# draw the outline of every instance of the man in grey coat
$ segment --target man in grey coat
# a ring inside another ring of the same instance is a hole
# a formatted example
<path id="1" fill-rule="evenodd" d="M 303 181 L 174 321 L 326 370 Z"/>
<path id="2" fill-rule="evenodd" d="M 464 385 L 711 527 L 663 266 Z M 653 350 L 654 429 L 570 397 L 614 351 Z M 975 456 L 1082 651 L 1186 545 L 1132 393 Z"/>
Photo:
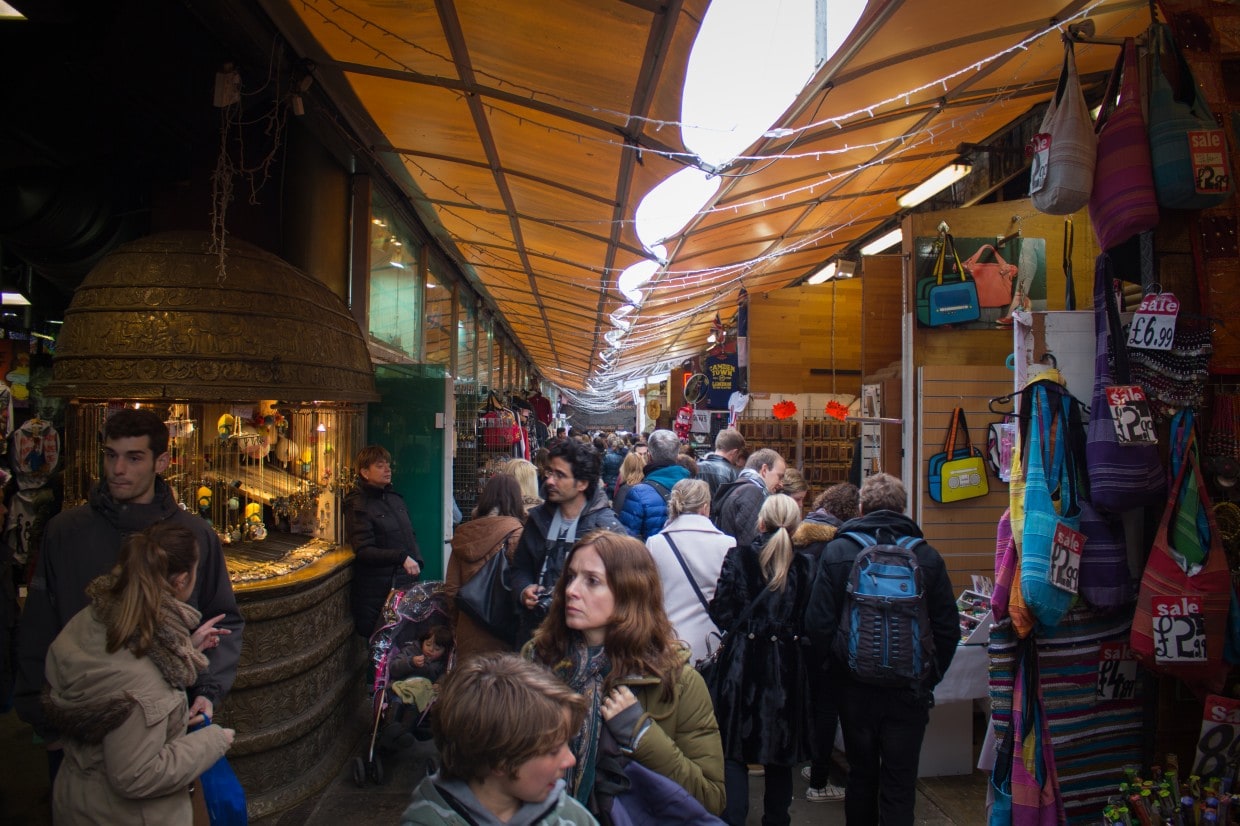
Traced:
<path id="1" fill-rule="evenodd" d="M 736 480 L 721 487 L 712 504 L 711 519 L 720 530 L 736 539 L 737 547 L 748 548 L 758 535 L 757 518 L 766 496 L 781 491 L 783 477 L 787 469 L 786 461 L 774 449 L 764 448 L 756 451 L 750 456 Z"/>

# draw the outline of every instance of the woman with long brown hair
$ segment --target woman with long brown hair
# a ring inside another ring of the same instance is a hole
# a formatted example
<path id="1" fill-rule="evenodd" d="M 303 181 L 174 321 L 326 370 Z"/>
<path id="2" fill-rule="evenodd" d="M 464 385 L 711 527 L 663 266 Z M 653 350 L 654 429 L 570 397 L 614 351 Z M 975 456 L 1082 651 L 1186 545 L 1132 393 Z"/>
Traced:
<path id="1" fill-rule="evenodd" d="M 202 651 L 217 644 L 219 635 L 230 632 L 214 627 L 223 615 L 200 624 L 201 614 L 186 602 L 196 585 L 198 548 L 191 530 L 169 520 L 125 539 L 114 571 L 91 582 L 87 589 L 92 604 L 71 619 L 49 649 L 45 670 L 50 688 L 44 701 L 50 722 L 63 734 L 64 758 L 53 788 L 53 815 L 57 824 L 98 823 L 147 823 L 190 824 L 193 818 L 189 788 L 195 779 L 227 752 L 235 733 L 213 724 L 187 734 L 190 719 L 185 691 L 208 664 Z"/>
<path id="2" fill-rule="evenodd" d="M 526 656 L 545 665 L 588 700 L 585 721 L 570 743 L 578 762 L 567 778 L 572 795 L 598 812 L 599 802 L 593 794 L 601 755 L 600 748 L 604 727 L 624 755 L 679 785 L 708 810 L 717 814 L 723 809 L 723 754 L 709 694 L 699 674 L 688 663 L 689 649 L 677 641 L 664 609 L 658 572 L 646 547 L 635 538 L 598 530 L 578 540 L 567 556 L 564 572 L 555 586 L 550 612 L 525 649 Z"/>

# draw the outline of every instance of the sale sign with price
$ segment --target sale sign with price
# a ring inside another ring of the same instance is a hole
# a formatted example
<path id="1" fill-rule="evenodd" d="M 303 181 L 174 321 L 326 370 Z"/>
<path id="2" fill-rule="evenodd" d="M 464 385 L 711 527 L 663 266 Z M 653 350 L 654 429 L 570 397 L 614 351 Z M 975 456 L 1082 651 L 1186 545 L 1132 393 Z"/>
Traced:
<path id="1" fill-rule="evenodd" d="M 1078 590 L 1081 553 L 1086 538 L 1084 534 L 1077 531 L 1060 522 L 1056 526 L 1052 540 L 1050 570 L 1050 581 L 1052 585 L 1075 595 Z"/>
<path id="2" fill-rule="evenodd" d="M 1153 596 L 1151 600 L 1152 628 L 1156 662 L 1163 663 L 1188 662 L 1203 662 L 1207 660 L 1204 605 L 1201 598 L 1193 596 Z"/>
<path id="3" fill-rule="evenodd" d="M 1133 699 L 1136 695 L 1137 679 L 1137 661 L 1129 644 L 1124 642 L 1106 642 L 1100 644 L 1096 692 L 1097 700 L 1118 700 Z"/>
<path id="4" fill-rule="evenodd" d="M 1230 767 L 1240 755 L 1240 700 L 1214 695 L 1207 695 L 1204 705 L 1202 722 L 1191 774 L 1203 778 L 1227 776 Z"/>
<path id="5" fill-rule="evenodd" d="M 1106 387 L 1105 391 L 1117 440 L 1120 444 L 1156 444 L 1157 436 L 1151 410 L 1143 388 L 1138 385 L 1118 385 Z"/>
<path id="6" fill-rule="evenodd" d="M 1145 295 L 1132 321 L 1126 345 L 1131 348 L 1163 350 L 1170 350 L 1173 344 L 1177 317 L 1181 305 L 1172 293 L 1166 292 Z"/>

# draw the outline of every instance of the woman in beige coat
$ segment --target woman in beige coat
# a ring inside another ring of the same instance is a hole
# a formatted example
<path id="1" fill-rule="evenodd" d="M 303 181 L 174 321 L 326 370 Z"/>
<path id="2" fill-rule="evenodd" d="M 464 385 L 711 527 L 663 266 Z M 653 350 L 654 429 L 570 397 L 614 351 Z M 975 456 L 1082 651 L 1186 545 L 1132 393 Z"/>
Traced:
<path id="1" fill-rule="evenodd" d="M 459 660 L 480 654 L 510 650 L 512 648 L 491 634 L 455 606 L 455 596 L 460 587 L 467 583 L 500 551 L 506 553 L 510 561 L 520 539 L 526 511 L 522 501 L 522 488 L 514 476 L 500 473 L 492 477 L 482 490 L 472 518 L 456 528 L 451 543 L 451 553 L 446 570 L 444 591 L 451 604 L 456 653 Z M 514 607 L 512 623 L 515 629 L 517 621 Z"/>
<path id="2" fill-rule="evenodd" d="M 194 591 L 198 552 L 193 534 L 184 526 L 163 522 L 126 539 L 113 572 L 94 580 L 86 590 L 93 603 L 70 620 L 49 649 L 45 674 L 50 687 L 43 700 L 51 723 L 61 733 L 65 755 L 53 788 L 53 817 L 58 826 L 81 824 L 191 824 L 192 816 L 190 788 L 199 776 L 227 752 L 235 733 L 213 724 L 187 734 L 190 721 L 185 690 L 208 663 L 202 651 L 217 644 L 219 635 L 229 632 L 215 627 L 222 615 L 200 625 L 201 614 L 185 602 Z"/>

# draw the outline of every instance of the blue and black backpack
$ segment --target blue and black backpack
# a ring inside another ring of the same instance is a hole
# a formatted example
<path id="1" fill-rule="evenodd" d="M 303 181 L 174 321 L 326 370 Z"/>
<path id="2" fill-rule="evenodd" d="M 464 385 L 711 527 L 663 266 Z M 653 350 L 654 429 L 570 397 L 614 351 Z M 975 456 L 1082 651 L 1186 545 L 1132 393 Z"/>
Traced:
<path id="1" fill-rule="evenodd" d="M 837 656 L 846 663 L 858 681 L 888 687 L 909 686 L 921 683 L 936 666 L 933 637 L 925 595 L 923 577 L 914 549 L 925 540 L 918 537 L 901 537 L 896 544 L 879 544 L 874 536 L 849 531 L 843 535 L 862 545 L 849 575 L 845 602 L 835 643 Z"/>

